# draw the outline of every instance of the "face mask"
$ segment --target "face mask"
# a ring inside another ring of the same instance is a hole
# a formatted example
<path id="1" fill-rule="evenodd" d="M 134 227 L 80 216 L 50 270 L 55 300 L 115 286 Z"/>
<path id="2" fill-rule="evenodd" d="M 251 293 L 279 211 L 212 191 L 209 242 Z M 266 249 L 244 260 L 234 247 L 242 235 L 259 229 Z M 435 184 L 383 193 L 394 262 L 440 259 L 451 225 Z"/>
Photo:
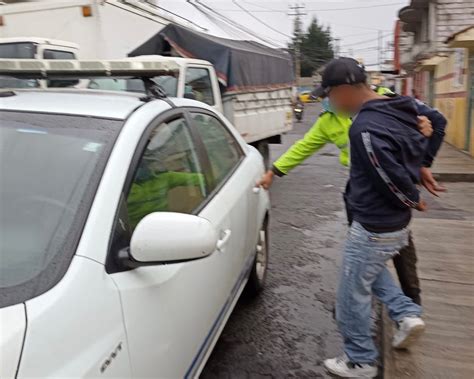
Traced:
<path id="1" fill-rule="evenodd" d="M 323 110 L 327 112 L 335 113 L 330 103 L 329 98 L 325 97 L 321 102 Z"/>

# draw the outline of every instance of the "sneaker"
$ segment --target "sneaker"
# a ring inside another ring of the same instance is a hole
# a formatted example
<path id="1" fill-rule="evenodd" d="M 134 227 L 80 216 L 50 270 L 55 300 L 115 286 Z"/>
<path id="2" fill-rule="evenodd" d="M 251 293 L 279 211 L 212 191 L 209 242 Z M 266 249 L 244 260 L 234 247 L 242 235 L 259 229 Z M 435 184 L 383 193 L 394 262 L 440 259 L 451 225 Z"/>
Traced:
<path id="1" fill-rule="evenodd" d="M 377 372 L 378 370 L 376 364 L 357 363 L 351 362 L 345 354 L 344 356 L 331 359 L 326 359 L 324 362 L 324 366 L 328 372 L 334 375 L 345 378 L 373 378 L 377 376 Z"/>
<path id="2" fill-rule="evenodd" d="M 416 316 L 412 316 L 403 318 L 398 324 L 398 329 L 393 338 L 392 346 L 397 349 L 405 349 L 418 339 L 424 331 L 425 327 L 425 323 L 420 317 Z"/>

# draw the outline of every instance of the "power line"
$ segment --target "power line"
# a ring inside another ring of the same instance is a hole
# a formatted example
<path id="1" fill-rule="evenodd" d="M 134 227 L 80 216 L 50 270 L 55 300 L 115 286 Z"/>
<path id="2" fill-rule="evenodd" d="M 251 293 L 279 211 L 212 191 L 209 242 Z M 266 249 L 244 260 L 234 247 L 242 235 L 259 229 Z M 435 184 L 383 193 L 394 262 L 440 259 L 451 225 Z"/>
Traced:
<path id="1" fill-rule="evenodd" d="M 238 3 L 237 2 L 236 0 L 232 0 L 233 3 L 243 11 L 250 16 L 265 26 L 269 29 L 275 32 L 288 38 L 292 38 L 292 37 L 284 33 L 283 33 L 269 25 L 254 15 L 248 10 Z"/>
<path id="2" fill-rule="evenodd" d="M 199 0 L 194 0 L 195 2 L 193 3 L 189 0 L 187 2 L 196 6 L 198 5 L 203 8 L 217 15 L 221 19 L 233 26 L 235 28 L 244 32 L 250 36 L 264 42 L 265 43 L 277 48 L 281 48 L 281 46 L 270 41 L 275 41 L 270 38 L 267 39 L 259 36 L 249 29 L 242 25 L 223 15 L 205 4 Z M 206 13 L 206 11 L 200 10 Z M 276 41 L 276 42 L 281 43 L 277 41 Z"/>
<path id="3" fill-rule="evenodd" d="M 341 11 L 354 10 L 363 9 L 378 8 L 383 7 L 405 5 L 405 3 L 398 2 L 396 3 L 380 4 L 376 5 L 364 6 L 352 7 L 336 8 L 314 9 L 307 9 L 308 12 L 322 12 Z M 252 12 L 265 13 L 286 13 L 284 10 L 265 8 L 266 9 L 252 10 Z M 219 11 L 232 12 L 242 12 L 242 10 L 232 9 L 215 9 Z M 262 7 L 254 3 L 253 5 L 260 7 Z"/>
<path id="4" fill-rule="evenodd" d="M 145 0 L 145 3 L 153 8 L 161 10 L 166 12 L 187 22 L 191 24 L 204 31 L 207 31 L 207 29 L 199 25 L 191 20 L 180 15 L 176 13 L 157 5 L 153 3 L 149 0 Z"/>
<path id="5" fill-rule="evenodd" d="M 353 43 L 348 43 L 347 45 L 343 45 L 343 47 L 349 47 L 361 45 L 371 42 L 376 41 L 378 40 L 380 36 L 377 36 L 377 37 L 362 41 L 358 41 Z M 385 33 L 384 37 L 388 36 L 392 34 L 392 32 L 387 32 L 389 33 Z"/>
<path id="6" fill-rule="evenodd" d="M 244 36 L 244 38 L 247 38 L 246 34 L 243 33 L 243 32 L 236 28 L 226 23 L 209 13 L 202 10 L 200 7 L 193 3 L 189 2 L 193 7 L 194 7 L 213 23 L 217 25 L 221 25 L 220 28 L 223 31 L 225 31 L 231 35 L 240 39 Z M 238 31 L 238 33 L 235 32 Z"/>
<path id="7" fill-rule="evenodd" d="M 242 0 L 244 3 L 258 7 L 265 10 L 269 10 L 275 12 L 280 12 L 280 10 L 274 9 L 273 8 L 269 8 L 265 6 L 255 3 L 253 3 L 249 1 Z"/>

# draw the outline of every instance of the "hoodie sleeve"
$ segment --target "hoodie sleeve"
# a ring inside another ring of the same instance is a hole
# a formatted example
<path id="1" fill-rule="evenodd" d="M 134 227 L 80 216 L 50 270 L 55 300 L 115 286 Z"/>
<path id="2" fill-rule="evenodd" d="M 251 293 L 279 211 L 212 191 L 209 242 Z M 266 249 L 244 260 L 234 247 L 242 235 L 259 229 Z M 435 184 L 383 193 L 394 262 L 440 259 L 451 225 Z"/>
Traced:
<path id="1" fill-rule="evenodd" d="M 429 140 L 428 145 L 422 164 L 425 167 L 431 167 L 434 159 L 444 139 L 447 122 L 446 118 L 437 110 L 428 106 L 422 102 L 416 99 L 416 104 L 418 111 L 419 115 L 425 116 L 431 121 L 433 129 L 433 133 Z"/>
<path id="2" fill-rule="evenodd" d="M 376 189 L 390 201 L 393 205 L 403 208 L 415 208 L 419 202 L 419 192 L 410 175 L 403 166 L 398 163 L 395 155 L 396 147 L 386 138 L 381 138 L 372 132 L 365 131 L 357 134 L 351 138 L 351 148 L 360 158 L 362 163 L 367 169 L 374 182 Z"/>

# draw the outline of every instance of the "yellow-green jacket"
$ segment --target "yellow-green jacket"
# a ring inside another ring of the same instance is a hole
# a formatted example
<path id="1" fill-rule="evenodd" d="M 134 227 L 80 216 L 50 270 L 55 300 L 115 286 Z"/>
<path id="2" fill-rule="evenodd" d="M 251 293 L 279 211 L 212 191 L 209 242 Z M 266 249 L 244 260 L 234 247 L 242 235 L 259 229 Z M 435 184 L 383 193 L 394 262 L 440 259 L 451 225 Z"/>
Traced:
<path id="1" fill-rule="evenodd" d="M 342 165 L 349 166 L 350 161 L 349 152 L 349 129 L 352 122 L 350 118 L 337 115 L 331 112 L 327 111 L 322 113 L 315 123 L 302 139 L 293 144 L 273 165 L 273 171 L 278 175 L 286 175 L 294 168 L 300 164 L 306 159 L 329 143 L 335 144 L 340 150 L 339 160 Z"/>

